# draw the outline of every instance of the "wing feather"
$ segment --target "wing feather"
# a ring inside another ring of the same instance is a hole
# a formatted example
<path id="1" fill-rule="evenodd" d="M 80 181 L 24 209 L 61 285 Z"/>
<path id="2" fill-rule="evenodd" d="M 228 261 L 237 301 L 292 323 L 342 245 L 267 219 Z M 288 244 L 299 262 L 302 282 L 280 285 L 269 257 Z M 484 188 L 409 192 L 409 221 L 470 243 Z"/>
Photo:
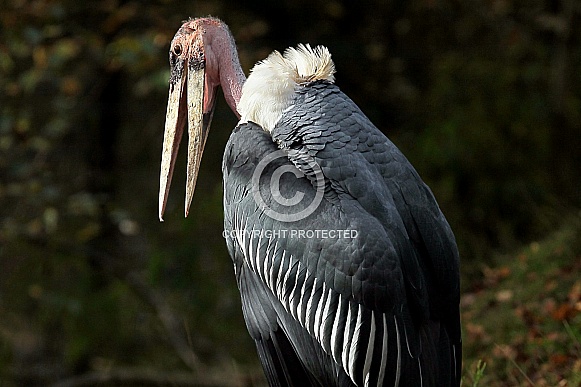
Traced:
<path id="1" fill-rule="evenodd" d="M 234 130 L 228 143 L 223 165 L 224 181 L 225 229 L 240 226 L 245 230 L 287 231 L 265 238 L 259 233 L 242 233 L 226 240 L 240 280 L 242 268 L 254 274 L 275 307 L 261 309 L 250 299 L 253 291 L 240 283 L 245 315 L 251 336 L 262 339 L 259 352 L 266 369 L 283 370 L 288 346 L 277 344 L 283 333 L 292 350 L 290 362 L 297 360 L 311 377 L 324 385 L 337 385 L 337 378 L 347 385 L 410 385 L 416 382 L 427 385 L 458 385 L 461 350 L 458 304 L 459 296 L 458 254 L 453 235 L 431 192 L 399 151 L 336 86 L 320 82 L 300 89 L 293 106 L 285 111 L 270 135 L 252 123 L 241 124 Z M 291 198 L 298 192 L 304 195 L 304 201 L 290 209 L 294 211 L 304 210 L 317 195 L 317 172 L 324 175 L 324 196 L 317 208 L 307 216 L 290 224 L 269 218 L 253 198 L 252 189 L 256 189 L 270 209 L 283 213 L 289 209 L 274 199 L 270 180 L 280 166 L 295 168 L 296 173 L 279 174 L 278 187 L 283 198 Z M 355 238 L 290 237 L 293 231 L 330 229 L 355 231 Z M 288 153 L 264 167 L 258 187 L 251 187 L 252 177 L 262 159 L 282 149 Z M 312 355 L 313 348 L 321 353 L 317 361 Z M 441 367 L 454 368 L 447 371 L 438 371 Z M 428 328 L 431 324 L 439 324 L 437 329 Z M 292 125 L 300 117 L 301 125 Z"/>

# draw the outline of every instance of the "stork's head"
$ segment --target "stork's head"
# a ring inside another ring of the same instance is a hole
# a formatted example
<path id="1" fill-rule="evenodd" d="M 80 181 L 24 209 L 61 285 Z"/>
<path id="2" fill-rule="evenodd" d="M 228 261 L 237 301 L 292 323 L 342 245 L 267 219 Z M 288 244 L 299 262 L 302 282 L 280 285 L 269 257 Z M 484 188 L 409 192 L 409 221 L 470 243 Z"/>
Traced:
<path id="1" fill-rule="evenodd" d="M 217 87 L 222 83 L 230 84 L 244 82 L 240 78 L 241 69 L 235 71 L 235 75 L 228 74 L 236 64 L 240 68 L 233 38 L 226 24 L 216 18 L 199 18 L 185 22 L 177 32 L 171 43 L 169 55 L 171 71 L 169 96 L 167 109 L 160 179 L 159 206 L 159 217 L 161 221 L 165 209 L 180 140 L 187 122 L 188 130 L 188 154 L 185 211 L 187 217 L 194 190 L 197 176 L 214 109 Z M 232 109 L 236 112 L 235 104 L 239 97 L 233 99 L 231 91 L 226 97 Z"/>

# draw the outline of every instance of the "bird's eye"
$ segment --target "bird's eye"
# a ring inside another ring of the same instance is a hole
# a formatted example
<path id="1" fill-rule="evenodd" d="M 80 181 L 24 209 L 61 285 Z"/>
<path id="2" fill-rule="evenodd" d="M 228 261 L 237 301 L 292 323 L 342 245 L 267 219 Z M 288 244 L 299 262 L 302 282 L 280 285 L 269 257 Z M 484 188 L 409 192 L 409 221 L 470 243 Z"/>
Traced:
<path id="1" fill-rule="evenodd" d="M 176 46 L 175 44 L 173 51 L 176 56 L 177 56 L 181 55 L 182 51 L 182 49 L 181 45 L 177 44 Z"/>

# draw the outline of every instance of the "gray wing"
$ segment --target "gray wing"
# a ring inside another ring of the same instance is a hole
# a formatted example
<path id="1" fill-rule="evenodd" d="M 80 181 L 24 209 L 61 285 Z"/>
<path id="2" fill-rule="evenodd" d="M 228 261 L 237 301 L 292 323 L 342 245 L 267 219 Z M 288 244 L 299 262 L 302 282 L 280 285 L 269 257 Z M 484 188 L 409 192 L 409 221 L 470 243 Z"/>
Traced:
<path id="1" fill-rule="evenodd" d="M 270 380 L 289 380 L 284 367 L 303 368 L 310 384 L 333 385 L 396 385 L 453 385 L 453 352 L 459 360 L 459 324 L 456 320 L 457 310 L 457 254 L 452 235 L 431 194 L 401 154 L 338 89 L 331 85 L 320 83 L 306 87 L 299 92 L 294 107 L 288 110 L 270 136 L 254 124 L 243 124 L 233 132 L 224 157 L 224 189 L 225 223 L 228 247 L 235 263 L 246 321 Z M 317 170 L 319 166 L 324 176 L 323 200 L 309 216 L 290 223 L 282 222 L 268 216 L 256 200 L 256 187 L 265 206 L 280 213 L 302 211 L 318 195 Z M 273 196 L 270 180 L 277 175 L 281 197 L 290 198 L 298 192 L 304 195 L 302 203 L 287 207 Z M 262 171 L 257 185 L 252 183 L 255 171 L 267 156 L 280 149 L 287 155 L 272 162 Z M 300 236 L 300 230 L 349 230 L 355 237 L 321 235 Z M 276 175 L 281 166 L 303 171 L 304 175 L 289 173 Z M 447 317 L 438 302 L 453 312 Z M 458 339 L 452 338 L 457 323 Z M 449 279 L 453 285 L 441 287 Z"/>
<path id="2" fill-rule="evenodd" d="M 314 286 L 313 277 L 307 274 L 306 261 L 299 250 L 295 250 L 294 255 L 288 253 L 293 247 L 291 238 L 280 238 L 280 233 L 267 235 L 252 232 L 263 230 L 286 231 L 285 227 L 265 215 L 254 199 L 251 186 L 252 176 L 261 160 L 278 150 L 269 135 L 256 125 L 248 124 L 236 127 L 226 147 L 223 166 L 224 180 L 225 233 L 228 250 L 233 259 L 237 281 L 241 294 L 243 313 L 250 335 L 255 341 L 260 359 L 270 386 L 316 386 L 351 385 L 349 377 L 321 347 L 308 330 L 287 311 L 289 305 L 280 299 L 288 300 L 294 288 L 294 313 L 296 317 L 298 300 L 300 297 L 302 314 L 314 288 L 320 289 L 321 282 Z M 289 165 L 288 160 L 280 158 L 267 165 L 260 182 L 271 177 L 274 170 L 284 164 Z M 310 189 L 310 183 L 303 179 L 304 189 Z M 265 194 L 265 200 L 269 203 L 272 199 Z M 305 288 L 296 285 L 304 282 Z"/>
<path id="3" fill-rule="evenodd" d="M 322 82 L 298 90 L 293 107 L 285 113 L 273 132 L 273 137 L 283 149 L 288 149 L 292 161 L 292 154 L 307 154 L 319 165 L 335 192 L 347 200 L 353 199 L 369 214 L 377 219 L 389 235 L 397 251 L 405 283 L 406 297 L 416 323 L 439 324 L 441 334 L 431 334 L 438 337 L 439 354 L 425 355 L 425 363 L 437 363 L 430 366 L 442 373 L 448 367 L 450 375 L 440 375 L 439 380 L 452 378 L 452 382 L 442 384 L 447 385 L 460 383 L 461 343 L 459 309 L 459 259 L 455 238 L 432 193 L 397 147 L 377 129 L 351 100 L 334 85 Z M 417 346 L 420 341 L 408 336 L 406 340 Z M 429 344 L 424 343 L 417 351 L 423 351 Z M 448 365 L 438 363 L 449 357 Z M 294 163 L 301 169 L 301 162 Z"/>

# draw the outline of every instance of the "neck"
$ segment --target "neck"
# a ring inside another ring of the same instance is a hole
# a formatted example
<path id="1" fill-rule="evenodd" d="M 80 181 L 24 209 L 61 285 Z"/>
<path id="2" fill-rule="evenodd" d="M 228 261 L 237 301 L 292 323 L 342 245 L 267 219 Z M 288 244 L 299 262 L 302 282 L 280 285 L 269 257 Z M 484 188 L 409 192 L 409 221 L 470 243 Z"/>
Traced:
<path id="1" fill-rule="evenodd" d="M 207 70 L 218 69 L 210 75 L 217 87 L 218 81 L 222 88 L 224 96 L 228 104 L 237 117 L 241 118 L 237 108 L 242 94 L 242 87 L 246 80 L 246 78 L 240 64 L 235 42 L 231 33 L 225 25 L 223 24 L 217 26 L 210 31 L 211 26 L 208 30 L 211 37 L 206 43 Z"/>
<path id="2" fill-rule="evenodd" d="M 224 96 L 228 104 L 237 117 L 240 118 L 237 108 L 242 92 L 242 87 L 246 80 L 246 77 L 241 67 L 234 41 L 233 39 L 228 51 L 230 53 L 220 58 L 220 81 Z"/>

